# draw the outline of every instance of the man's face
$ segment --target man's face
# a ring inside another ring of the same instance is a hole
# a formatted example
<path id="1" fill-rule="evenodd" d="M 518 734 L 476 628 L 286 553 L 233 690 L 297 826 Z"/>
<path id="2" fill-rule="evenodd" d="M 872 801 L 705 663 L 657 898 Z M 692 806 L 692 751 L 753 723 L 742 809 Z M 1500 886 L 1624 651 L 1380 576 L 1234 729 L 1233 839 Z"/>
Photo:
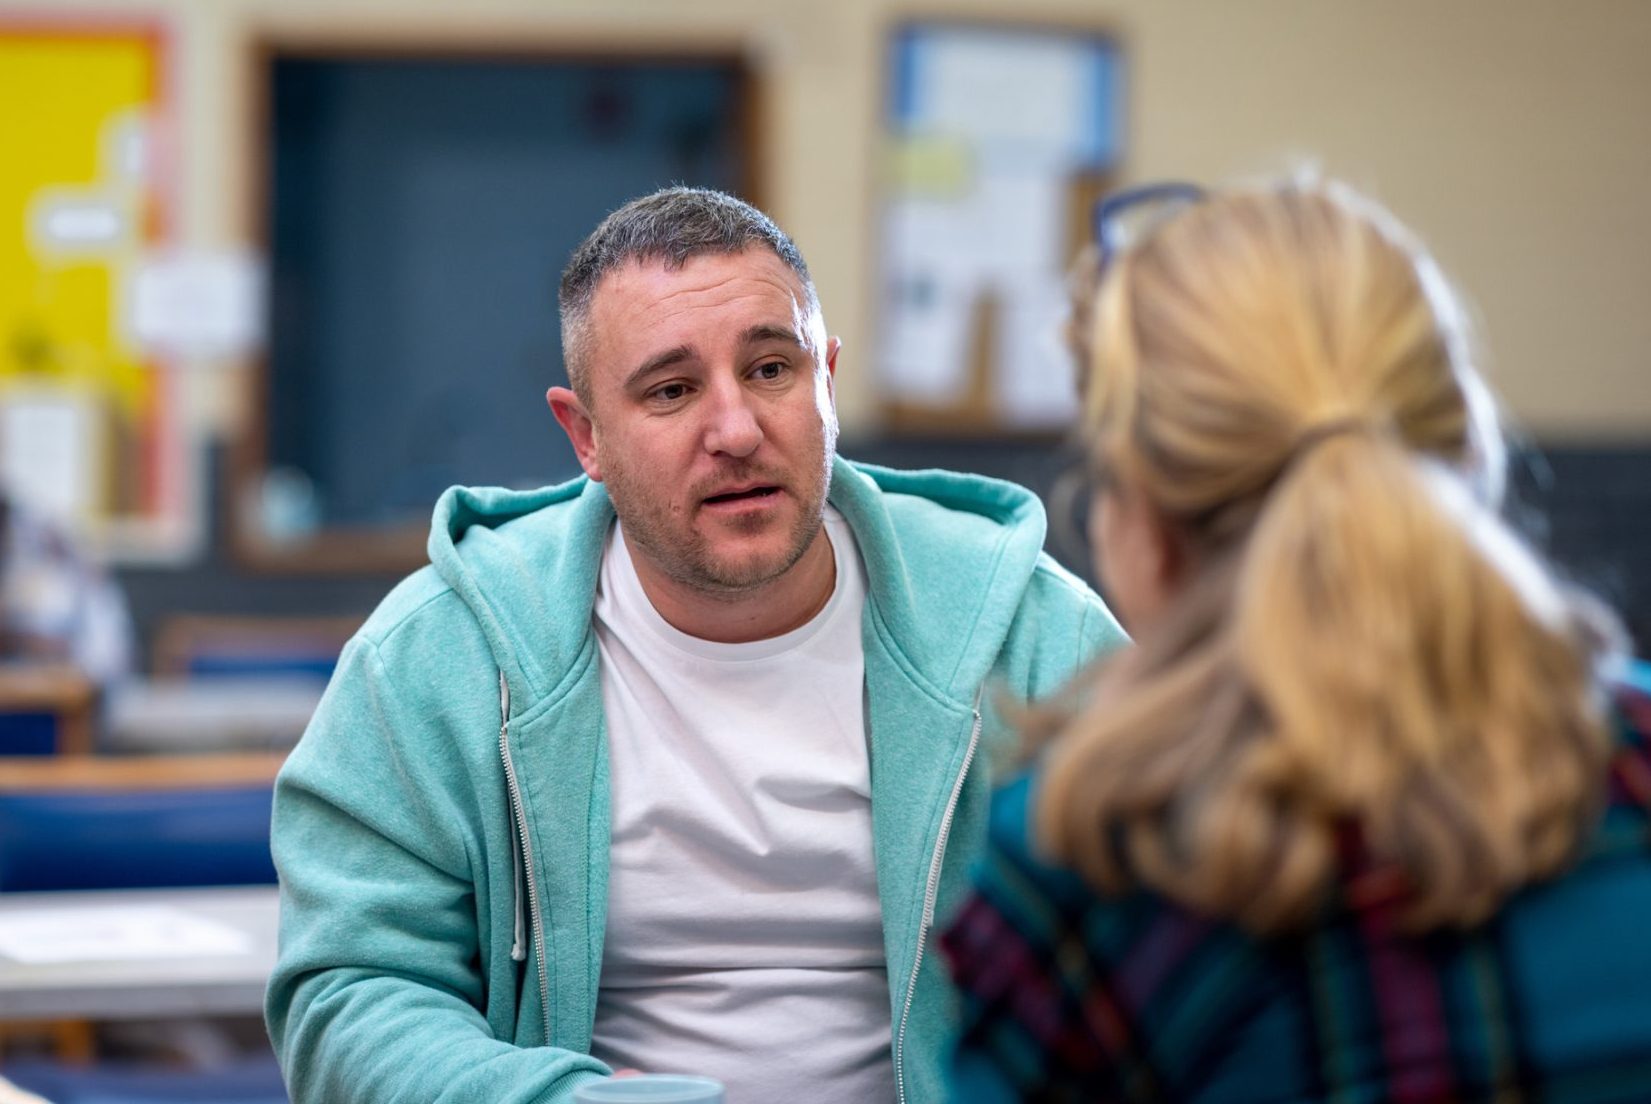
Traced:
<path id="1" fill-rule="evenodd" d="M 837 432 L 831 383 L 838 343 L 826 340 L 822 321 L 791 269 L 765 246 L 735 254 L 695 256 L 674 272 L 657 262 L 630 263 L 603 277 L 590 306 L 586 351 L 589 409 L 565 389 L 552 389 L 548 398 L 590 478 L 604 482 L 633 549 L 653 568 L 678 584 L 703 592 L 746 592 L 779 578 L 798 561 L 819 533 Z"/>

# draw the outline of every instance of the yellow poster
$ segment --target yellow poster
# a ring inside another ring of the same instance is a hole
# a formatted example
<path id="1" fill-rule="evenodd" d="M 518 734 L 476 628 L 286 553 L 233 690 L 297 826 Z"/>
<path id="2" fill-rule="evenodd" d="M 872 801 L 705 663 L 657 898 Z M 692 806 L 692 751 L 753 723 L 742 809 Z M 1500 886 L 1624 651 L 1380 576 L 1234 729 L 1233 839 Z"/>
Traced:
<path id="1" fill-rule="evenodd" d="M 5 491 L 84 529 L 106 529 L 161 520 L 180 509 L 176 412 L 169 369 L 136 347 L 122 313 L 140 263 L 171 235 L 167 180 L 165 59 L 161 34 L 151 26 L 0 22 L 0 475 Z"/>

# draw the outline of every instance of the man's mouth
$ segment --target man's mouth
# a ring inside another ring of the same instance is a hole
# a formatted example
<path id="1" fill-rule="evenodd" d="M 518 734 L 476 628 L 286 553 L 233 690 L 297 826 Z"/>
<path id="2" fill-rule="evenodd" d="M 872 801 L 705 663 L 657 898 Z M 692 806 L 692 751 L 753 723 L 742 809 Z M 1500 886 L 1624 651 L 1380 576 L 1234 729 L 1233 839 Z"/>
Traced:
<path id="1" fill-rule="evenodd" d="M 713 505 L 753 500 L 769 497 L 780 492 L 780 488 L 773 485 L 760 485 L 752 487 L 722 492 L 703 499 L 706 504 Z"/>

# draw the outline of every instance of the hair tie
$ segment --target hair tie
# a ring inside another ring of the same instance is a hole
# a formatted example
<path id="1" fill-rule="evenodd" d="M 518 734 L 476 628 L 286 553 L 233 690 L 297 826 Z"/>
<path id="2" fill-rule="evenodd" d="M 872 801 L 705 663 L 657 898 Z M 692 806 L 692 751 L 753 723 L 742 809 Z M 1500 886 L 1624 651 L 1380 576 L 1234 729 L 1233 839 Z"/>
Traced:
<path id="1" fill-rule="evenodd" d="M 1326 420 L 1310 426 L 1297 435 L 1289 450 L 1286 466 L 1294 465 L 1305 455 L 1326 441 L 1343 435 L 1354 434 L 1373 435 L 1384 431 L 1384 427 L 1372 419 L 1356 416 L 1347 416 Z"/>

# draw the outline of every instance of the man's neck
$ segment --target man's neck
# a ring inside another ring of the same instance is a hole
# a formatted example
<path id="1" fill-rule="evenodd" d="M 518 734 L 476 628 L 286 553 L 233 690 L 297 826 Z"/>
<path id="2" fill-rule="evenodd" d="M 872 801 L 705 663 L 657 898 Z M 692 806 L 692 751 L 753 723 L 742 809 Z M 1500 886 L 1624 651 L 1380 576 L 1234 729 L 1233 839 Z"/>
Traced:
<path id="1" fill-rule="evenodd" d="M 803 626 L 826 606 L 836 586 L 836 561 L 824 524 L 803 554 L 782 576 L 745 591 L 712 591 L 689 587 L 661 573 L 633 546 L 631 559 L 644 592 L 661 617 L 680 632 L 714 643 L 744 643 L 776 637 Z"/>

